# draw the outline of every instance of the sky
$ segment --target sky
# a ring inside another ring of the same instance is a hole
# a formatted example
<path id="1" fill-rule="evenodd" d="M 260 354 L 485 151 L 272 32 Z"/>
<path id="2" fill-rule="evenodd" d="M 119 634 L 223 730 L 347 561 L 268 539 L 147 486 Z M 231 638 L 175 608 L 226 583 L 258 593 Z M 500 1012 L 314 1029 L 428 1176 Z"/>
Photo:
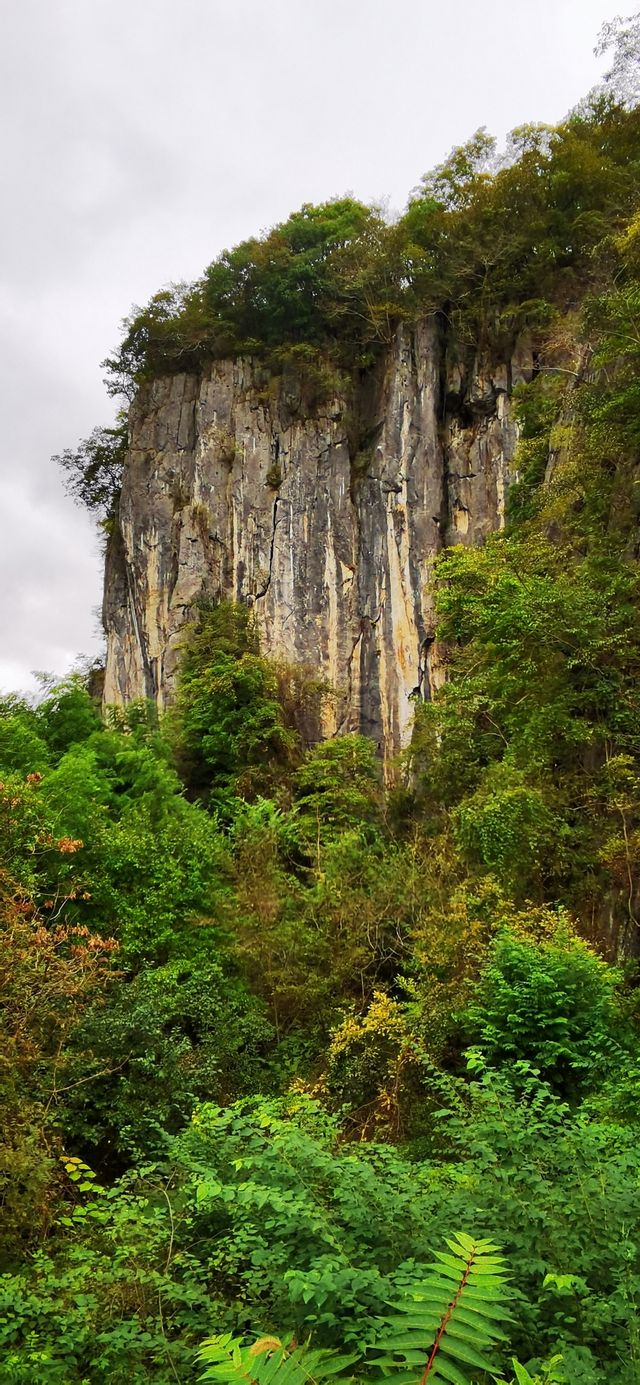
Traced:
<path id="1" fill-rule="evenodd" d="M 631 6 L 620 0 L 455 0 L 125 0 L 4 0 L 0 24 L 0 164 L 4 200 L 0 236 L 0 690 L 32 690 L 35 669 L 63 676 L 78 658 L 100 654 L 101 545 L 94 521 L 64 494 L 61 473 L 49 458 L 113 419 L 115 406 L 104 390 L 100 363 L 118 342 L 122 317 L 166 283 L 195 279 L 222 249 L 275 224 L 300 205 L 347 193 L 401 211 L 421 176 L 482 125 L 499 137 L 526 120 L 557 122 L 598 80 L 607 61 L 592 55 L 600 26 Z"/>

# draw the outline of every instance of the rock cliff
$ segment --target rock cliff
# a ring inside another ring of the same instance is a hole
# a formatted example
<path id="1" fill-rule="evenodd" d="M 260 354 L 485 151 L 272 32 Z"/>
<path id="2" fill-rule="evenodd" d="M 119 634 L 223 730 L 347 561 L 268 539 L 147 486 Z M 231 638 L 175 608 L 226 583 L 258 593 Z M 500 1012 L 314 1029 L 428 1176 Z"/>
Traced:
<path id="1" fill-rule="evenodd" d="M 250 603 L 257 614 L 264 653 L 310 668 L 336 691 L 324 704 L 322 735 L 354 730 L 373 736 L 389 759 L 408 741 L 414 697 L 429 697 L 439 678 L 427 586 L 433 559 L 445 544 L 477 544 L 502 523 L 516 440 L 511 394 L 513 383 L 532 374 L 531 354 L 522 342 L 499 363 L 477 357 L 452 363 L 441 326 L 433 319 L 413 329 L 401 328 L 380 364 L 363 378 L 353 400 L 336 398 L 310 412 L 303 406 L 298 380 L 285 377 L 274 391 L 265 387 L 264 369 L 251 360 L 213 362 L 200 374 L 159 378 L 141 390 L 131 410 L 129 450 L 117 521 L 107 555 L 104 610 L 108 647 L 104 697 L 109 704 L 147 696 L 163 706 L 171 699 L 184 626 L 198 596 L 226 597 Z"/>

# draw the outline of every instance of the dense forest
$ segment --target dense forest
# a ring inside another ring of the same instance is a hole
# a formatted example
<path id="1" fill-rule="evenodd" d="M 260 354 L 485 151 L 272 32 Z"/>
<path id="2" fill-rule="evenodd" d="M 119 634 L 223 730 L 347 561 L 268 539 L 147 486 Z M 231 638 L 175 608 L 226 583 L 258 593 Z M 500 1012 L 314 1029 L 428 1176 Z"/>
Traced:
<path id="1" fill-rule="evenodd" d="M 536 362 L 532 380 L 516 389 L 520 440 L 506 528 L 479 549 L 453 548 L 436 564 L 434 596 L 448 679 L 434 702 L 417 704 L 412 744 L 385 786 L 373 743 L 352 734 L 308 746 L 303 731 L 308 705 L 332 694 L 308 672 L 265 660 L 249 608 L 202 604 L 185 639 L 177 703 L 161 720 L 150 704 L 99 712 L 96 669 L 45 682 L 37 702 L 10 695 L 0 703 L 0 945 L 3 1127 L 0 1136 L 0 1381 L 30 1385 L 135 1385 L 216 1380 L 222 1385 L 300 1385 L 311 1380 L 468 1385 L 633 1385 L 640 1380 L 640 542 L 640 112 L 633 89 L 640 19 L 604 34 L 614 53 L 610 78 L 558 127 L 523 126 L 500 158 L 483 130 L 426 178 L 397 222 L 348 198 L 299 211 L 281 226 L 220 256 L 196 285 L 165 290 L 127 320 L 122 345 L 107 364 L 115 393 L 128 397 L 144 380 L 244 352 L 263 362 L 268 389 L 294 370 L 305 383 L 306 408 L 370 370 L 400 322 L 437 314 L 453 350 L 500 352 L 527 333 Z M 127 438 L 125 417 L 60 457 L 73 493 L 111 524 Z"/>

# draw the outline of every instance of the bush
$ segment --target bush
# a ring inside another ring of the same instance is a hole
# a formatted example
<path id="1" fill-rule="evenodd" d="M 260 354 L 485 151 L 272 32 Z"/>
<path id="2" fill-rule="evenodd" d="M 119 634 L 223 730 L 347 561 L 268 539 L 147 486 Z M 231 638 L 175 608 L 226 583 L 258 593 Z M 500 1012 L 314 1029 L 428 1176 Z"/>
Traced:
<path id="1" fill-rule="evenodd" d="M 624 1033 L 616 990 L 622 977 L 617 969 L 600 960 L 587 944 L 560 926 L 555 937 L 537 944 L 505 930 L 494 943 L 480 977 L 475 998 L 463 1017 L 468 1033 L 493 1066 L 509 1067 L 523 1060 L 535 1066 L 560 1094 L 573 1097 L 582 1091 L 598 1085 L 608 1068 L 628 1056 L 618 1043 L 623 1037 L 632 1046 L 635 1041 L 631 1031 Z"/>

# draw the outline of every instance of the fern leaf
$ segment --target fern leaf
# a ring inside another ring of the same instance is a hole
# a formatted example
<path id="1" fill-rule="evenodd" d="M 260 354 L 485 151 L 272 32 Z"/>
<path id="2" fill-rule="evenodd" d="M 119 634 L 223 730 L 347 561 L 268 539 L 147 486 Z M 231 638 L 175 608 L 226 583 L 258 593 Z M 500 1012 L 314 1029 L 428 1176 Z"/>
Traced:
<path id="1" fill-rule="evenodd" d="M 440 1359 L 431 1369 L 429 1373 L 430 1380 L 434 1382 L 439 1379 L 451 1382 L 451 1385 L 469 1385 L 469 1376 L 463 1372 L 449 1360 L 444 1355 Z"/>
<path id="2" fill-rule="evenodd" d="M 288 1349 L 276 1337 L 261 1337 L 250 1347 L 228 1334 L 220 1334 L 207 1339 L 201 1346 L 197 1359 L 208 1367 L 198 1379 L 202 1381 L 217 1381 L 219 1385 L 313 1385 L 339 1375 L 344 1378 L 344 1372 L 358 1360 L 358 1356 L 341 1354 L 334 1351 L 313 1350 L 306 1344 Z"/>
<path id="3" fill-rule="evenodd" d="M 359 1355 L 355 1354 L 349 1355 L 318 1351 L 310 1354 L 315 1358 L 312 1372 L 314 1380 L 323 1380 L 341 1374 L 359 1360 Z"/>
<path id="4" fill-rule="evenodd" d="M 415 1368 L 409 1371 L 400 1369 L 393 1369 L 390 1377 L 394 1385 L 417 1385 L 417 1381 L 419 1380 L 420 1370 Z M 423 1365 L 422 1356 L 420 1362 L 420 1367 Z"/>
<path id="5" fill-rule="evenodd" d="M 506 1341 L 502 1325 L 511 1318 L 504 1306 L 509 1296 L 506 1264 L 496 1245 L 488 1240 L 476 1242 L 461 1233 L 447 1239 L 448 1252 L 437 1252 L 435 1261 L 428 1269 L 424 1280 L 405 1301 L 391 1306 L 388 1315 L 380 1322 L 375 1347 L 371 1349 L 372 1363 L 395 1383 L 409 1378 L 408 1367 L 414 1366 L 413 1385 L 430 1385 L 438 1380 L 453 1385 L 470 1385 L 480 1372 L 496 1376 L 499 1370 L 493 1355 L 496 1344 Z"/>
<path id="6" fill-rule="evenodd" d="M 450 1321 L 448 1328 L 448 1335 L 475 1344 L 477 1341 L 477 1333 L 476 1324 L 473 1320 L 469 1321 L 463 1319 L 464 1309 L 458 1308 L 455 1315 Z M 492 1331 L 492 1335 L 497 1342 L 508 1342 L 508 1335 L 495 1326 Z"/>
<path id="7" fill-rule="evenodd" d="M 471 1347 L 456 1337 L 447 1328 L 447 1339 L 446 1343 L 448 1354 L 458 1361 L 473 1366 L 480 1371 L 491 1372 L 495 1371 L 495 1363 L 489 1360 Z"/>

